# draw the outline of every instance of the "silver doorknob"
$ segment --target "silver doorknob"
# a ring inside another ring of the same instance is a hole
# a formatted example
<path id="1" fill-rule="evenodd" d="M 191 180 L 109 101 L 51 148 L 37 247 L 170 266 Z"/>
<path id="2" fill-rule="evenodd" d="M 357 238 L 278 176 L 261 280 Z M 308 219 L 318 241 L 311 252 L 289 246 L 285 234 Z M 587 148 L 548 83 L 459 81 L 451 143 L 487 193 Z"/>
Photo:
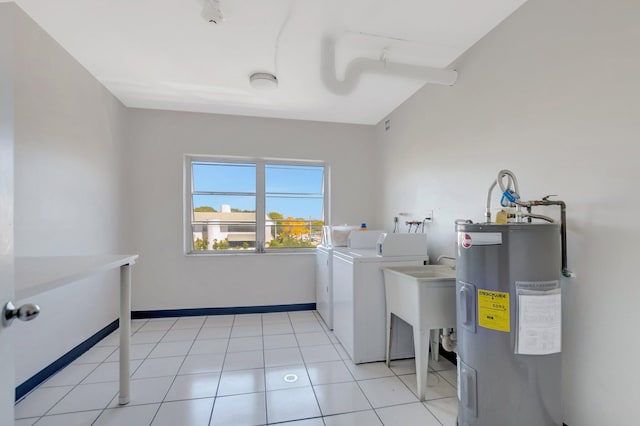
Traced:
<path id="1" fill-rule="evenodd" d="M 22 321 L 28 321 L 32 320 L 38 316 L 40 312 L 39 306 L 35 304 L 25 304 L 18 308 L 17 309 L 10 300 L 4 307 L 2 314 L 2 322 L 5 327 L 10 325 L 13 321 L 13 320 L 17 318 Z"/>

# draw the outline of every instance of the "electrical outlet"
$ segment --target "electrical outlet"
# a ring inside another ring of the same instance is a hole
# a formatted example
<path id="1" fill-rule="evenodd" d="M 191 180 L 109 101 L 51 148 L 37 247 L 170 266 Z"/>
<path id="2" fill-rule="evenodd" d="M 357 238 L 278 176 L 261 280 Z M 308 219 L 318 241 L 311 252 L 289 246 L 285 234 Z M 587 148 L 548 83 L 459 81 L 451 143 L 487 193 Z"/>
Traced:
<path id="1" fill-rule="evenodd" d="M 424 219 L 425 223 L 429 223 L 433 222 L 433 210 L 428 210 L 430 211 L 426 211 L 426 214 Z"/>

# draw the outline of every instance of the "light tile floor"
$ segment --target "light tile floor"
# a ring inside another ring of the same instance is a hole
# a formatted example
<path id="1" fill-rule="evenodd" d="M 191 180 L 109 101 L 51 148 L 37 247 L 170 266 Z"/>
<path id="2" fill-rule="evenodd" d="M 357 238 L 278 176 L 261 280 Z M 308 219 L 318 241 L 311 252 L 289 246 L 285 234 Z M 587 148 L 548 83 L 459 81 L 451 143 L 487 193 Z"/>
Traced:
<path id="1" fill-rule="evenodd" d="M 415 360 L 393 361 L 390 369 L 383 363 L 353 364 L 333 333 L 328 330 L 315 311 L 141 320 L 132 321 L 132 400 L 128 406 L 118 406 L 118 331 L 114 332 L 67 367 L 41 385 L 16 405 L 16 426 L 149 425 L 228 425 L 232 426 L 277 424 L 301 426 L 385 425 L 390 426 L 455 426 L 457 410 L 455 365 L 444 359 L 429 363 L 427 402 L 420 403 L 416 396 Z"/>

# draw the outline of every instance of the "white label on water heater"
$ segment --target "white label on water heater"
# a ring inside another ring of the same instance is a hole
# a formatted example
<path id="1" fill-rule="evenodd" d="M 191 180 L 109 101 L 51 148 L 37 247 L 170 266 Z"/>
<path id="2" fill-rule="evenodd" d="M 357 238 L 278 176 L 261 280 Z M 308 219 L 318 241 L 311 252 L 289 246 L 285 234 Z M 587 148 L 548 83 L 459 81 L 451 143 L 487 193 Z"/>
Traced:
<path id="1" fill-rule="evenodd" d="M 502 233 L 477 232 L 458 232 L 458 244 L 464 248 L 469 248 L 474 245 L 478 246 L 491 245 L 498 245 L 502 244 Z"/>
<path id="2" fill-rule="evenodd" d="M 518 296 L 518 329 L 516 353 L 520 354 L 541 355 L 556 353 L 561 352 L 561 293 L 536 295 L 532 294 L 522 294 Z"/>

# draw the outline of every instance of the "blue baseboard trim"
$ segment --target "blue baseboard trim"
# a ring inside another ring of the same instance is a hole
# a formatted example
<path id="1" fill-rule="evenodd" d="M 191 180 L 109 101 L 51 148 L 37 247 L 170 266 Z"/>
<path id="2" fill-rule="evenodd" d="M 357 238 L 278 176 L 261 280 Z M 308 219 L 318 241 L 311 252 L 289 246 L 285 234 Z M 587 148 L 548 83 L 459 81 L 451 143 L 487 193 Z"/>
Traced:
<path id="1" fill-rule="evenodd" d="M 119 320 L 116 319 L 96 333 L 78 345 L 52 363 L 18 386 L 15 391 L 15 401 L 18 401 L 40 384 L 78 358 L 92 347 L 119 327 Z"/>
<path id="2" fill-rule="evenodd" d="M 301 304 L 274 305 L 256 306 L 232 307 L 208 308 L 173 309 L 163 310 L 154 310 L 132 311 L 131 316 L 132 319 L 144 319 L 157 318 L 180 317 L 214 315 L 251 314 L 252 313 L 268 313 L 294 311 L 307 311 L 316 309 L 316 303 L 305 303 Z"/>

